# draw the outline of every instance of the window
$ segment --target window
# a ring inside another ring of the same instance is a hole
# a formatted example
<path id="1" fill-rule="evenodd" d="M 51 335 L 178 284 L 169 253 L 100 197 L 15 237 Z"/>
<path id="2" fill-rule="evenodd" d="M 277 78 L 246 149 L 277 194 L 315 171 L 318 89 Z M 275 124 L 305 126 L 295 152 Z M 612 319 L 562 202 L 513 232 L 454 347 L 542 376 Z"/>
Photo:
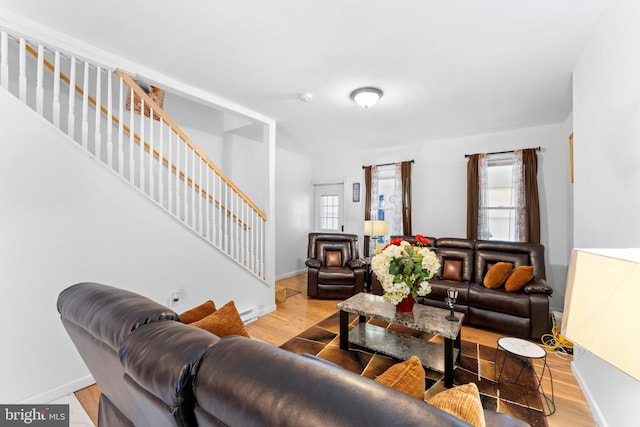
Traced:
<path id="1" fill-rule="evenodd" d="M 377 194 L 373 196 L 375 199 L 372 203 L 372 219 L 382 220 L 386 220 L 389 234 L 378 238 L 379 244 L 384 244 L 388 242 L 391 235 L 402 235 L 402 213 L 400 173 L 399 169 L 395 164 L 376 167 L 374 180 L 377 180 Z"/>
<path id="2" fill-rule="evenodd" d="M 487 156 L 486 167 L 486 180 L 481 180 L 481 200 L 480 204 L 485 226 L 479 227 L 478 239 L 488 240 L 519 241 L 519 227 L 518 223 L 519 201 L 519 177 L 519 169 L 515 163 L 513 153 L 492 155 Z"/>
<path id="3" fill-rule="evenodd" d="M 339 226 L 339 195 L 322 195 L 320 198 L 320 219 L 321 229 L 337 231 Z"/>

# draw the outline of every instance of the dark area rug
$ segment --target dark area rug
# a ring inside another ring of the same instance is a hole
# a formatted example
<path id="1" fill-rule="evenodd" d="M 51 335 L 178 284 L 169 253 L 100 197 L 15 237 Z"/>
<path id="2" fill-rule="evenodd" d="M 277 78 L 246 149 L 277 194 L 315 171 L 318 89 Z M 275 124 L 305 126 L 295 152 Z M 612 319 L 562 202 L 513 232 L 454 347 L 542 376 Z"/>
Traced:
<path id="1" fill-rule="evenodd" d="M 549 426 L 544 416 L 540 397 L 531 388 L 525 389 L 518 385 L 496 384 L 496 359 L 500 367 L 505 354 L 500 350 L 497 355 L 495 348 L 468 341 L 461 341 L 461 352 L 454 371 L 454 384 L 459 385 L 473 381 L 478 386 L 484 408 L 508 414 L 523 420 L 535 427 Z M 307 353 L 312 354 L 337 364 L 353 372 L 372 379 L 379 375 L 392 365 L 401 361 L 350 343 L 349 351 L 339 349 L 339 311 L 281 345 L 281 348 L 298 354 Z M 445 389 L 443 374 L 425 368 L 426 391 L 425 395 L 427 399 Z M 371 318 L 370 323 L 415 336 L 432 342 L 442 342 L 439 337 Z M 503 379 L 514 380 L 521 367 L 509 362 L 504 366 Z M 532 375 L 520 376 L 520 381 L 534 388 L 535 379 Z M 350 329 L 358 322 L 356 314 L 350 314 Z M 533 408 L 528 410 L 527 405 Z"/>

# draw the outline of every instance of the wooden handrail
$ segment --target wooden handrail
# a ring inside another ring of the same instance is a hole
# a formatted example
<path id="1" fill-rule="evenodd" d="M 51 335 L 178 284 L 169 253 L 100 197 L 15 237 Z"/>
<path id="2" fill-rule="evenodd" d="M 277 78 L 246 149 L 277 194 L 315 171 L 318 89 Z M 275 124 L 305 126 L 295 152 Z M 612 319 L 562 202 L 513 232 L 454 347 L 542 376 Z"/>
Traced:
<path id="1" fill-rule="evenodd" d="M 128 86 L 133 89 L 135 93 L 143 99 L 145 104 L 150 106 L 158 116 L 162 118 L 164 122 L 175 131 L 199 157 L 212 169 L 264 220 L 268 220 L 266 214 L 224 173 L 180 128 L 157 104 L 145 91 L 141 89 L 131 76 L 119 70 L 115 70 L 114 73 L 123 79 Z"/>
<path id="2" fill-rule="evenodd" d="M 154 113 L 163 118 L 164 122 L 174 130 L 188 145 L 197 154 L 249 205 L 265 222 L 268 216 L 260 209 L 232 182 L 230 178 L 219 169 L 175 123 L 135 82 L 129 75 L 118 70 L 113 73 L 117 75 L 139 96 L 143 97 L 145 103 L 154 109 Z M 222 209 L 236 221 L 240 223 L 246 229 L 251 229 L 248 225 L 212 196 L 207 191 L 203 189 L 175 165 L 169 163 L 168 159 L 162 156 L 162 162 L 181 178 L 198 191 L 205 197 L 217 206 Z M 98 106 L 96 100 L 92 97 L 88 95 L 88 101 L 97 108 L 105 115 L 109 115 L 108 110 L 103 106 Z M 134 133 L 134 138 L 137 143 L 142 143 L 145 150 L 150 153 L 151 148 L 150 144 L 142 140 L 138 134 Z M 38 52 L 26 43 L 26 49 L 33 57 L 38 58 Z M 55 72 L 55 66 L 45 58 L 43 58 L 44 65 L 53 72 Z M 60 72 L 60 78 L 65 82 L 70 85 L 72 80 L 62 72 Z M 78 94 L 84 96 L 84 90 L 76 84 L 75 89 Z M 160 160 L 161 155 L 158 151 L 154 149 L 152 154 L 156 158 Z M 112 121 L 118 126 L 120 122 L 119 119 L 111 114 Z M 131 134 L 131 130 L 128 126 L 123 124 L 123 129 L 127 134 Z"/>

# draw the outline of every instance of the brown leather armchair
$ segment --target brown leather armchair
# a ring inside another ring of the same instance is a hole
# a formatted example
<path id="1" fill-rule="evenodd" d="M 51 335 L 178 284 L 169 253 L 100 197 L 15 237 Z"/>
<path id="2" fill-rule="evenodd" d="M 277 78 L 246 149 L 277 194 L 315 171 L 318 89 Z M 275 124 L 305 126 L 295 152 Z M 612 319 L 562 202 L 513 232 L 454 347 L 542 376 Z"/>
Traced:
<path id="1" fill-rule="evenodd" d="M 308 285 L 307 292 L 309 298 L 344 299 L 364 291 L 365 275 L 365 263 L 359 259 L 357 235 L 351 234 L 323 233 L 310 233 L 308 244 L 308 257 L 304 264 L 308 267 Z"/>

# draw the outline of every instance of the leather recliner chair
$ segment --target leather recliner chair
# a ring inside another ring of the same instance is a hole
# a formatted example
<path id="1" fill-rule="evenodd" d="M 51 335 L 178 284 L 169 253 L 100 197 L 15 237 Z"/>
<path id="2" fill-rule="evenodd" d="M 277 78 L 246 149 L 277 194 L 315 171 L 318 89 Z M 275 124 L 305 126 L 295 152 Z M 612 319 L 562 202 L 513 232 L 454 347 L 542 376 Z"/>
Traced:
<path id="1" fill-rule="evenodd" d="M 308 267 L 308 283 L 307 292 L 309 298 L 344 299 L 364 291 L 365 275 L 365 263 L 359 259 L 357 235 L 351 234 L 325 233 L 310 233 L 308 244 L 308 257 L 304 264 Z"/>

